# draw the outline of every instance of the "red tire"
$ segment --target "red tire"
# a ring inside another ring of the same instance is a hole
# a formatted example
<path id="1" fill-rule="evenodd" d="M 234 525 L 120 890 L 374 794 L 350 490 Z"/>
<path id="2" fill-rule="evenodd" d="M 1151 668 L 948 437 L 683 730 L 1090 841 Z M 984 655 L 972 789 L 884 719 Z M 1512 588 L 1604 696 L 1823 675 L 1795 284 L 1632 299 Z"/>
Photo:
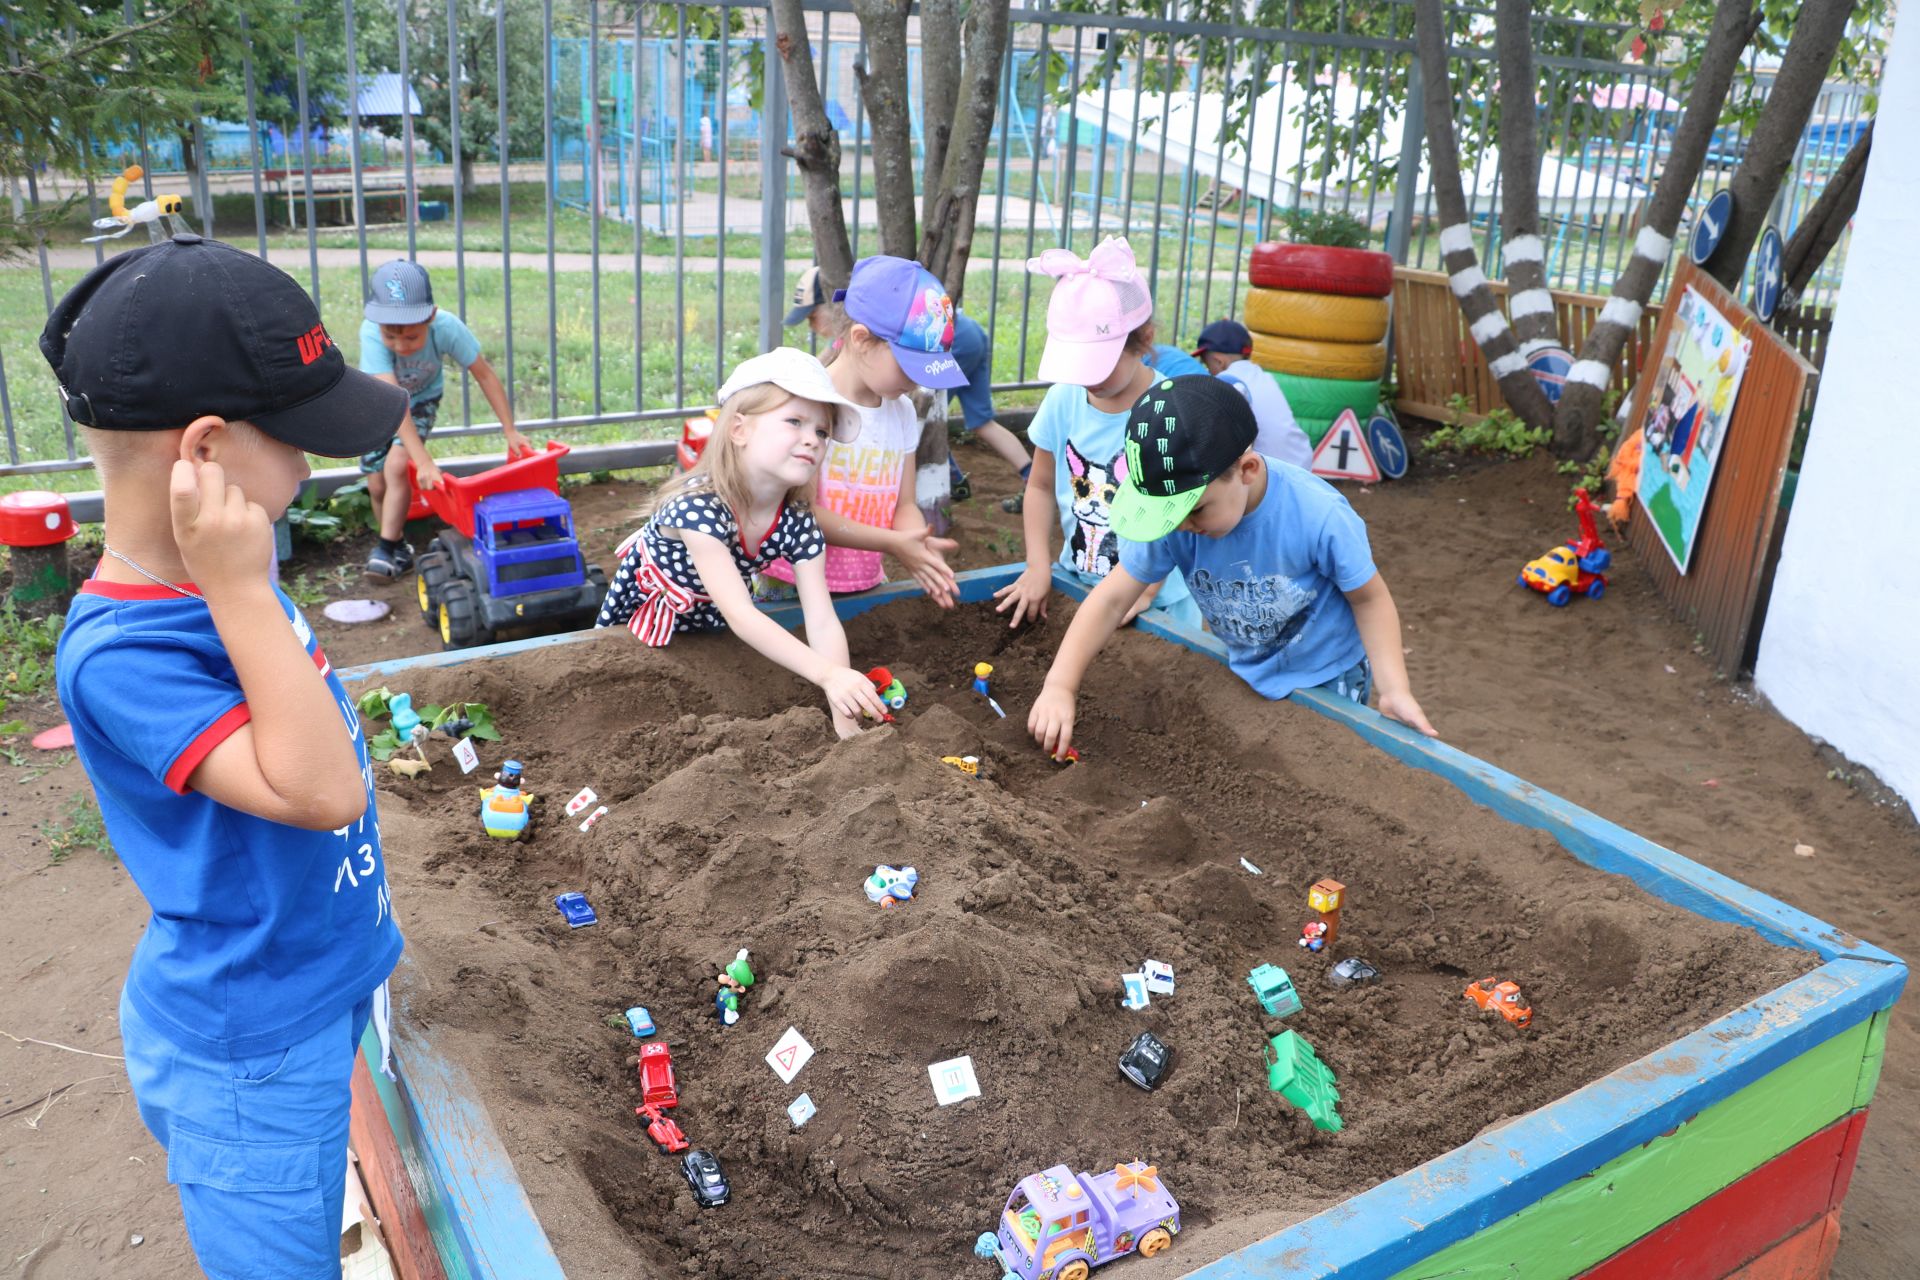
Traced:
<path id="1" fill-rule="evenodd" d="M 1393 286 L 1393 260 L 1388 254 L 1375 251 L 1279 242 L 1258 244 L 1253 251 L 1249 271 L 1250 283 L 1259 287 L 1351 296 L 1384 298 L 1391 295 Z"/>

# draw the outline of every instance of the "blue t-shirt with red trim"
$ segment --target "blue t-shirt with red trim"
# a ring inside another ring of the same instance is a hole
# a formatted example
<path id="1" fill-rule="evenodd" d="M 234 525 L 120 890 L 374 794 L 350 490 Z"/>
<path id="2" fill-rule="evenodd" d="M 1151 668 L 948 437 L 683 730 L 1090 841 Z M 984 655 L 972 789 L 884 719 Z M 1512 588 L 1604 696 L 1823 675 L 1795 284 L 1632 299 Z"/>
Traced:
<path id="1" fill-rule="evenodd" d="M 354 823 L 335 831 L 308 831 L 240 812 L 190 790 L 188 780 L 203 759 L 250 718 L 244 694 L 205 603 L 159 586 L 107 582 L 95 577 L 75 596 L 56 654 L 58 692 L 115 851 L 152 907 L 152 917 L 134 952 L 126 987 L 141 1014 L 185 1047 L 239 1058 L 289 1046 L 365 999 L 392 972 L 402 947 L 384 869 L 373 778 L 359 715 L 299 610 L 282 592 L 275 595 L 339 707 L 340 721 L 313 725 L 314 733 L 345 732 L 353 740 L 366 786 L 367 809 Z"/>

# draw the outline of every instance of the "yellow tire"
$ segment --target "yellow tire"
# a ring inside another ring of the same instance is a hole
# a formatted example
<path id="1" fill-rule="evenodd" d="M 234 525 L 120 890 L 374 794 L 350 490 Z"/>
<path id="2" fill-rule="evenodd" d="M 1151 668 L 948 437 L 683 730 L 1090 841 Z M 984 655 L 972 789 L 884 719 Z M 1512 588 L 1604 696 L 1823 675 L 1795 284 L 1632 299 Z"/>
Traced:
<path id="1" fill-rule="evenodd" d="M 1146 1233 L 1139 1242 L 1138 1251 L 1141 1256 L 1152 1257 L 1168 1248 L 1171 1243 L 1171 1235 L 1163 1228 L 1156 1227 Z"/>
<path id="2" fill-rule="evenodd" d="M 1345 343 L 1283 337 L 1257 332 L 1253 334 L 1252 360 L 1262 368 L 1301 377 L 1353 380 L 1381 378 L 1386 366 L 1386 349 L 1383 343 Z"/>
<path id="3" fill-rule="evenodd" d="M 1248 290 L 1244 307 L 1244 323 L 1249 330 L 1275 336 L 1345 343 L 1375 343 L 1385 338 L 1390 310 L 1387 299 L 1356 297 L 1255 287 Z"/>

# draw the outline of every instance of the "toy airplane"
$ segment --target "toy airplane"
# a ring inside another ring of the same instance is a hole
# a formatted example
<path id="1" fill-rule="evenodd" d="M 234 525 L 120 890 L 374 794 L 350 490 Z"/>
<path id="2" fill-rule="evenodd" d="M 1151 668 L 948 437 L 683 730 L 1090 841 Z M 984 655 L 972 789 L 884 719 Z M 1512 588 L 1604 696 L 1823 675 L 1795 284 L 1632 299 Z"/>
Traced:
<path id="1" fill-rule="evenodd" d="M 161 195 L 129 209 L 124 201 L 130 184 L 140 180 L 144 172 L 140 165 L 127 167 L 114 181 L 109 194 L 110 216 L 94 220 L 93 226 L 105 234 L 84 238 L 83 243 L 92 243 L 125 236 L 136 225 L 146 226 L 151 241 L 156 243 L 172 234 L 193 231 L 182 215 L 182 199 L 177 195 Z"/>

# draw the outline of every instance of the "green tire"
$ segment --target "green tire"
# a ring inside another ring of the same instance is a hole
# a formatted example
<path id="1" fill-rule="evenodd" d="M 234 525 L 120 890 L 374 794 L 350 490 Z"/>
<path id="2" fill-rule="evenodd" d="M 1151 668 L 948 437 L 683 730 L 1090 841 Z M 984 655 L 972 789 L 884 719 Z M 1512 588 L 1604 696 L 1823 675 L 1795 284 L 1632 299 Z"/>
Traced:
<path id="1" fill-rule="evenodd" d="M 1334 418 L 1317 418 L 1295 414 L 1295 421 L 1307 436 L 1311 444 L 1317 448 L 1321 440 L 1330 431 Z"/>
<path id="2" fill-rule="evenodd" d="M 1295 417 L 1305 427 L 1308 419 L 1321 420 L 1329 424 L 1344 410 L 1351 408 L 1364 424 L 1379 404 L 1381 383 L 1377 378 L 1356 380 L 1311 378 L 1273 371 L 1273 376 Z"/>

